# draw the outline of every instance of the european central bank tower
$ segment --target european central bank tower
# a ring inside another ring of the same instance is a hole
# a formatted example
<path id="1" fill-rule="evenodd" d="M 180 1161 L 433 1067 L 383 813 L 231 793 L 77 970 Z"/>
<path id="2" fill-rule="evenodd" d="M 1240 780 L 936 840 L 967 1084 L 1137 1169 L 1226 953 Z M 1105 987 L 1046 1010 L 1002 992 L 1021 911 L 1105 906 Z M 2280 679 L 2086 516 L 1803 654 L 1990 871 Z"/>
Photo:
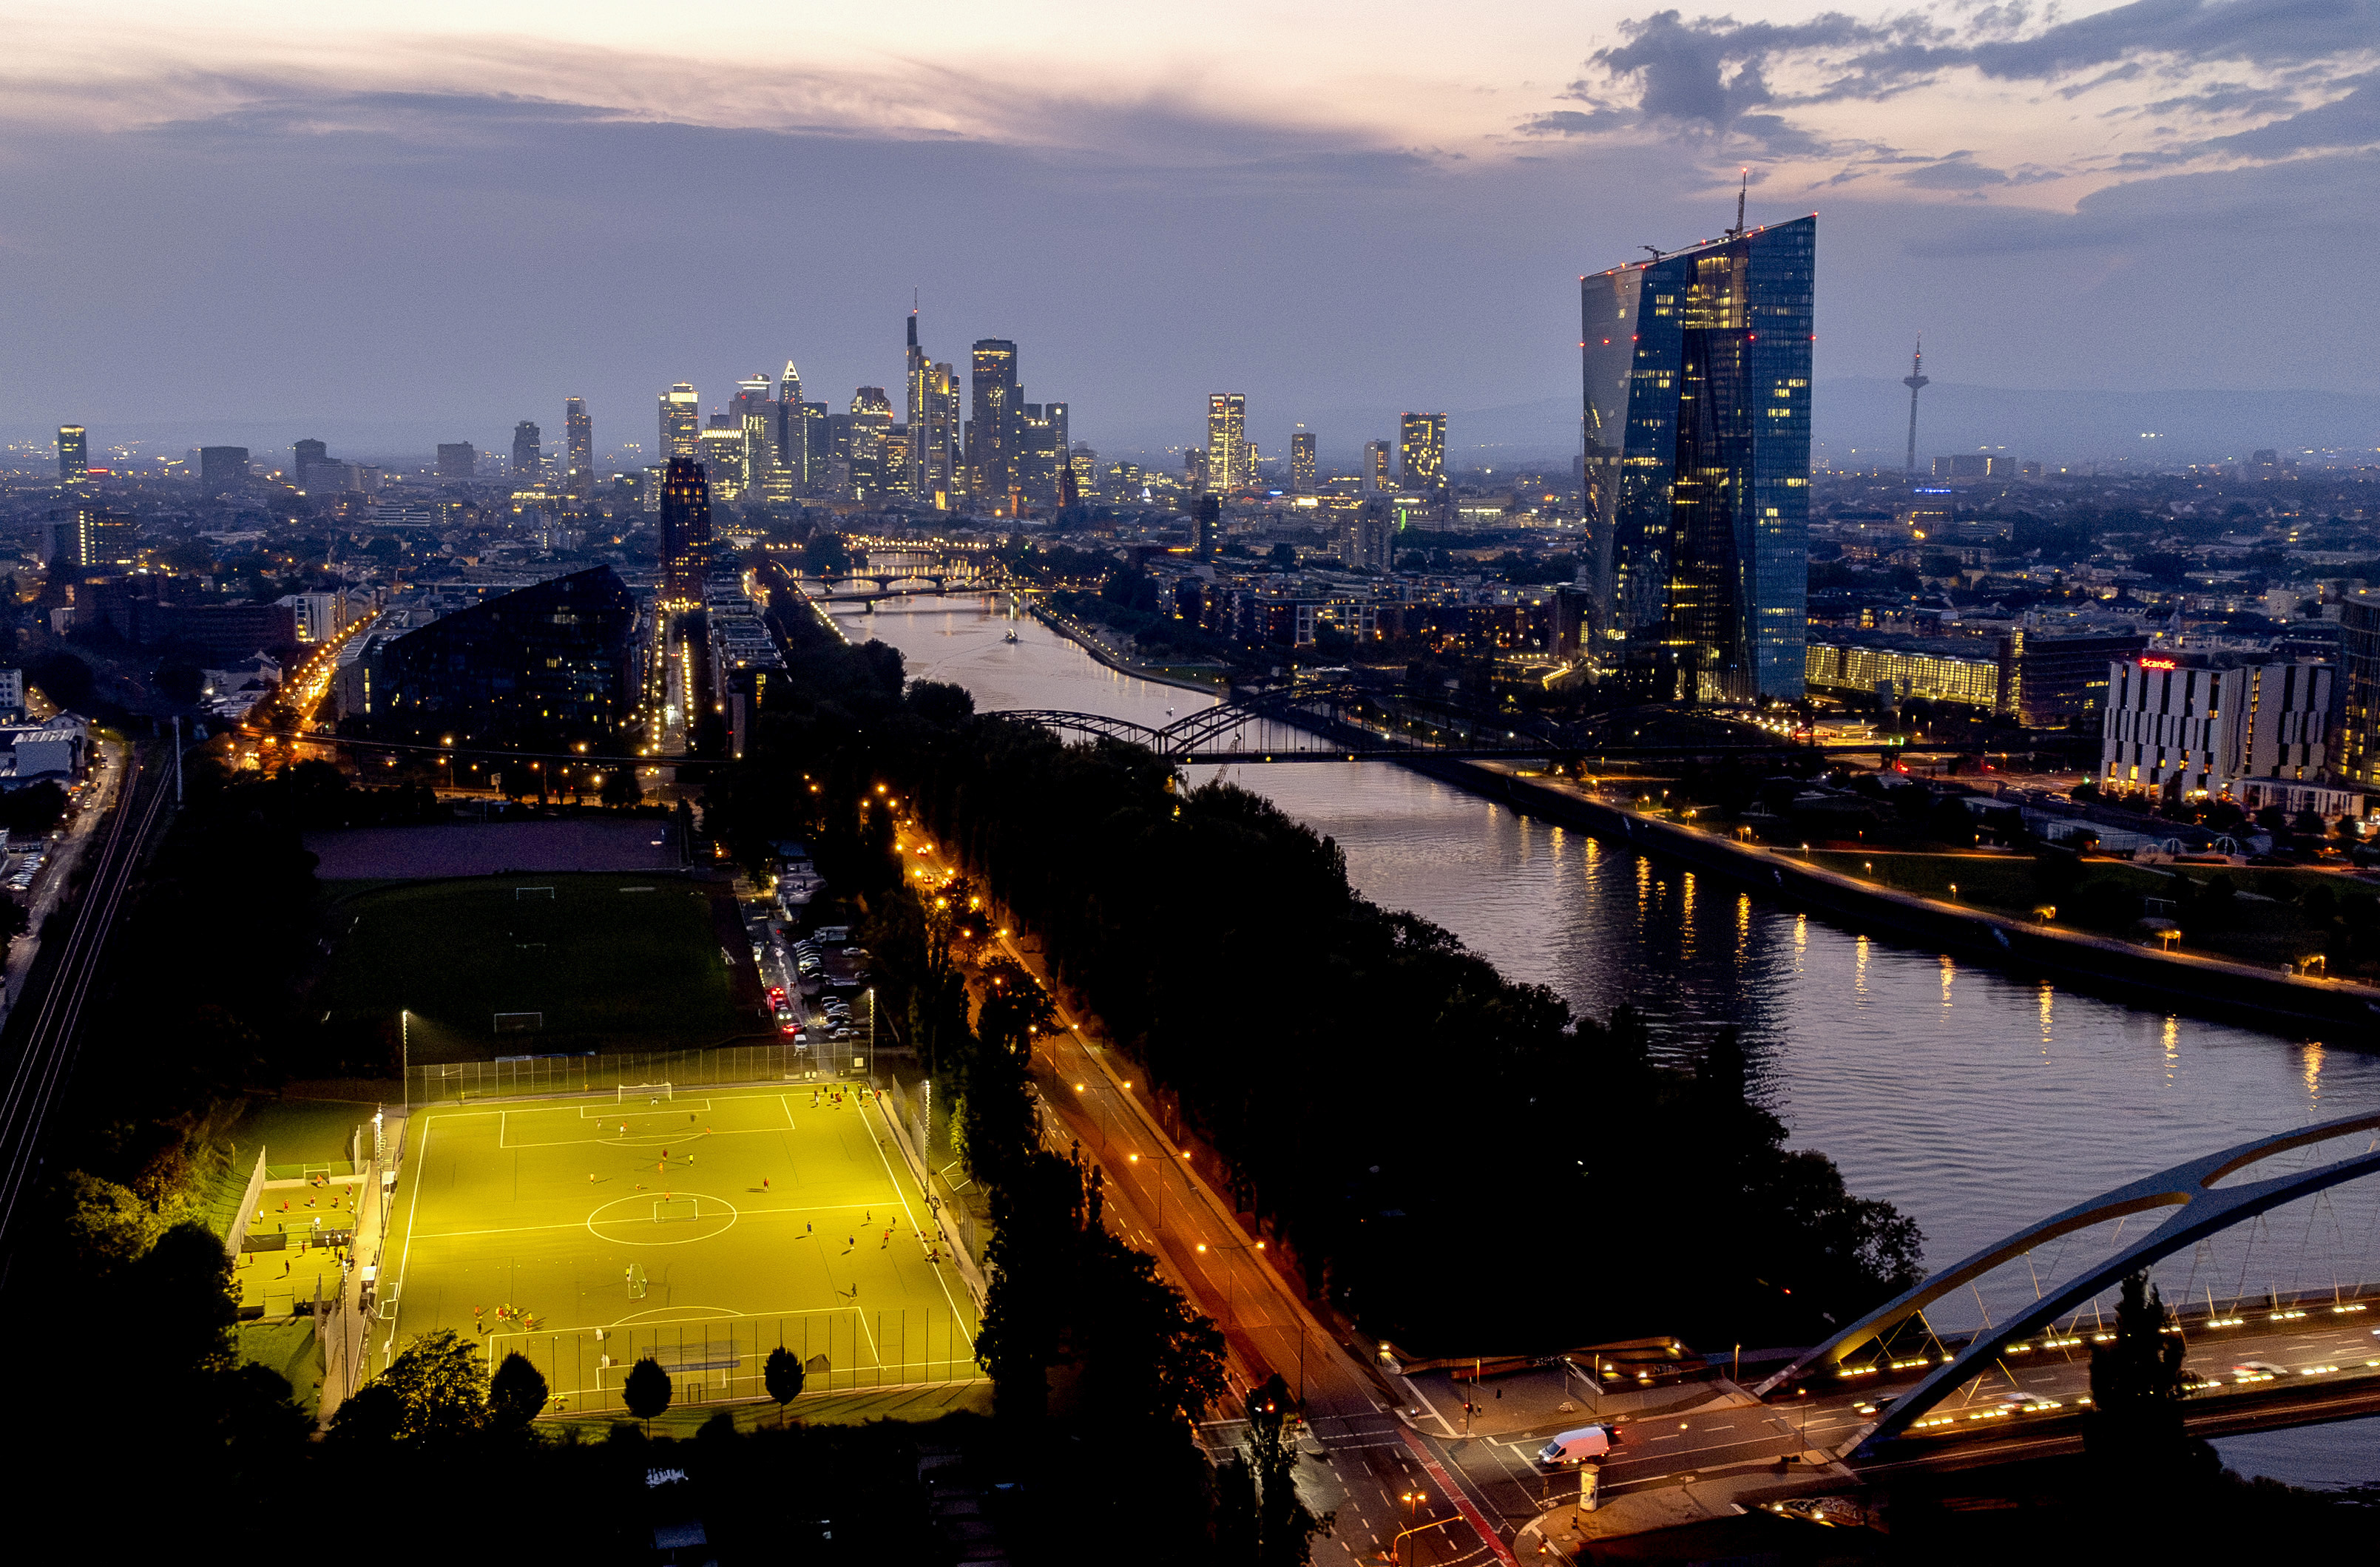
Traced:
<path id="1" fill-rule="evenodd" d="M 1726 703 L 1799 698 L 1804 691 L 1815 214 L 1583 278 L 1585 502 L 1596 588 L 1595 662 L 1644 686 L 1650 699 Z"/>

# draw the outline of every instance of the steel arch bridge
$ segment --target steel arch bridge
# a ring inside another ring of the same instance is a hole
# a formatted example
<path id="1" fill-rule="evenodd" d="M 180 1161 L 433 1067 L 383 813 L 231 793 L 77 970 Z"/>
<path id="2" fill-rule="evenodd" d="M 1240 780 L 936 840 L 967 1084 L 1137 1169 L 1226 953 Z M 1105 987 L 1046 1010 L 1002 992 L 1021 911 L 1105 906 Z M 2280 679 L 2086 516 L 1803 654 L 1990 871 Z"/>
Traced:
<path id="1" fill-rule="evenodd" d="M 2216 1182 L 2277 1155 L 2360 1131 L 2380 1131 L 2380 1113 L 2336 1120 L 2237 1145 L 2120 1186 L 2037 1222 L 1945 1269 L 1840 1332 L 1753 1390 L 1759 1394 L 1844 1360 L 1921 1313 L 1926 1306 L 2052 1239 L 2128 1215 L 2173 1209 L 2158 1227 L 2006 1320 L 1986 1329 L 1904 1392 L 1864 1436 L 1855 1437 L 1845 1452 L 1866 1451 L 1900 1435 L 1961 1385 L 1985 1371 L 2006 1348 L 2079 1308 L 2127 1276 L 2213 1235 L 2293 1200 L 2380 1171 L 2380 1136 L 2365 1151 L 2299 1172 L 2218 1188 Z"/>
<path id="2" fill-rule="evenodd" d="M 1142 745 L 1177 766 L 1226 761 L 1326 761 L 1365 757 L 1541 757 L 1568 748 L 1533 727 L 1503 727 L 1507 722 L 1487 717 L 1444 716 L 1424 734 L 1409 739 L 1380 735 L 1377 723 L 1358 723 L 1349 711 L 1375 704 L 1375 694 L 1347 684 L 1313 684 L 1246 693 L 1156 727 L 1103 714 L 1051 710 L 997 710 L 985 715 L 1034 723 L 1059 732 Z M 1221 743 L 1246 724 L 1269 721 L 1305 731 L 1291 745 L 1252 747 Z"/>

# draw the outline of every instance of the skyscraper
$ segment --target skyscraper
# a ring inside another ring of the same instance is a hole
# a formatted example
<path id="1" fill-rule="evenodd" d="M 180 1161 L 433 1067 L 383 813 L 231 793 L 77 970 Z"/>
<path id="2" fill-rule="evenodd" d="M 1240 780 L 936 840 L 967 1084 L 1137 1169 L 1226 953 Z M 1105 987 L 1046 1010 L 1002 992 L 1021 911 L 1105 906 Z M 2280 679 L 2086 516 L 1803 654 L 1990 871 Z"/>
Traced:
<path id="1" fill-rule="evenodd" d="M 740 422 L 731 415 L 714 415 L 710 425 L 698 432 L 698 459 L 708 479 L 713 495 L 722 502 L 738 499 L 747 486 L 749 458 L 745 431 Z"/>
<path id="2" fill-rule="evenodd" d="M 1445 417 L 1444 413 L 1405 413 L 1400 417 L 1400 453 L 1402 482 L 1410 488 L 1436 491 L 1446 483 L 1444 470 Z"/>
<path id="3" fill-rule="evenodd" d="M 790 478 L 792 491 L 795 495 L 806 493 L 812 480 L 808 423 L 805 416 L 801 381 L 795 362 L 789 358 L 785 363 L 778 386 L 776 459 Z"/>
<path id="4" fill-rule="evenodd" d="M 510 474 L 516 483 L 535 483 L 542 479 L 541 431 L 535 422 L 525 419 L 516 424 L 512 442 Z"/>
<path id="5" fill-rule="evenodd" d="M 594 455 L 590 419 L 583 398 L 570 397 L 565 400 L 565 419 L 566 493 L 582 501 L 590 494 L 594 481 Z"/>
<path id="6" fill-rule="evenodd" d="M 1248 472 L 1245 431 L 1245 398 L 1243 394 L 1219 393 L 1210 395 L 1208 419 L 1207 479 L 1209 488 L 1225 494 L 1249 481 L 1254 476 Z"/>
<path id="7" fill-rule="evenodd" d="M 1383 491 L 1390 487 L 1392 445 L 1385 440 L 1366 443 L 1362 471 L 1362 488 L 1368 492 Z"/>
<path id="8" fill-rule="evenodd" d="M 930 423 L 929 405 L 933 391 L 932 368 L 918 343 L 918 311 L 914 308 L 906 319 L 906 346 L 905 378 L 907 449 L 905 481 L 901 487 L 914 498 L 930 500 L 929 459 L 928 436 Z"/>
<path id="9" fill-rule="evenodd" d="M 293 443 L 290 473 L 292 481 L 300 490 L 310 489 L 310 469 L 329 461 L 326 442 L 311 439 L 301 439 Z"/>
<path id="10" fill-rule="evenodd" d="M 778 406 L 771 395 L 772 383 L 765 373 L 757 372 L 740 382 L 733 406 L 735 422 L 743 432 L 746 467 L 743 488 L 757 492 L 763 490 L 767 477 L 779 463 L 776 446 L 780 423 Z"/>
<path id="11" fill-rule="evenodd" d="M 703 466 L 691 458 L 674 457 L 669 459 L 662 481 L 661 504 L 661 545 L 664 599 L 684 605 L 702 602 L 705 554 L 711 537 L 709 485 Z"/>
<path id="12" fill-rule="evenodd" d="M 851 487 L 856 498 L 872 501 L 891 487 L 885 463 L 888 438 L 892 426 L 892 407 L 883 387 L 864 386 L 856 388 L 850 407 L 851 427 L 849 456 Z"/>
<path id="13" fill-rule="evenodd" d="M 660 395 L 660 437 L 657 455 L 664 460 L 674 456 L 692 457 L 696 456 L 700 425 L 699 400 L 695 388 L 690 383 L 680 382 Z"/>
<path id="14" fill-rule="evenodd" d="M 1663 698 L 1732 702 L 1800 698 L 1804 681 L 1812 312 L 1815 216 L 1762 228 L 1730 230 L 1725 239 L 1582 279 L 1585 509 L 1601 662 L 1623 663 Z"/>
<path id="15" fill-rule="evenodd" d="M 930 368 L 927 404 L 927 423 L 922 443 L 926 471 L 925 487 L 917 496 L 940 509 L 953 509 L 964 496 L 965 470 L 962 454 L 963 419 L 958 380 L 951 364 L 938 361 Z"/>
<path id="16" fill-rule="evenodd" d="M 85 478 L 88 471 L 87 431 L 82 425 L 63 425 L 59 429 L 57 442 L 59 477 L 62 481 L 72 481 Z"/>
<path id="17" fill-rule="evenodd" d="M 1290 488 L 1293 493 L 1303 495 L 1316 492 L 1318 482 L 1316 454 L 1316 435 L 1312 431 L 1299 431 L 1292 434 Z"/>
<path id="18" fill-rule="evenodd" d="M 971 418 L 967 424 L 965 458 L 970 479 L 969 492 L 1001 515 L 1013 516 L 1016 483 L 1016 443 L 1020 405 L 1015 343 L 1007 340 L 983 339 L 973 345 Z"/>
<path id="19" fill-rule="evenodd" d="M 436 450 L 438 477 L 442 480 L 468 480 L 475 476 L 476 453 L 471 443 L 438 443 Z"/>

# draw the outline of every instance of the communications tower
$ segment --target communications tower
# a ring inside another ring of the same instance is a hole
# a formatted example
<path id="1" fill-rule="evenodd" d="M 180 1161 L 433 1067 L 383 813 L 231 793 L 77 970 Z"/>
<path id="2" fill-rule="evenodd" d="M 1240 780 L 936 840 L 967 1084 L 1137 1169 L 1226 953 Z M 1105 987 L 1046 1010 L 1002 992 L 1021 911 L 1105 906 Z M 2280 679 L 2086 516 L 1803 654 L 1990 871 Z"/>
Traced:
<path id="1" fill-rule="evenodd" d="M 1931 383 L 1922 372 L 1922 335 L 1918 340 L 1912 357 L 1912 371 L 1902 383 L 1911 390 L 1911 397 L 1908 439 L 1903 473 L 1913 472 L 1915 466 L 1915 442 L 1917 427 L 1917 406 L 1919 390 Z"/>

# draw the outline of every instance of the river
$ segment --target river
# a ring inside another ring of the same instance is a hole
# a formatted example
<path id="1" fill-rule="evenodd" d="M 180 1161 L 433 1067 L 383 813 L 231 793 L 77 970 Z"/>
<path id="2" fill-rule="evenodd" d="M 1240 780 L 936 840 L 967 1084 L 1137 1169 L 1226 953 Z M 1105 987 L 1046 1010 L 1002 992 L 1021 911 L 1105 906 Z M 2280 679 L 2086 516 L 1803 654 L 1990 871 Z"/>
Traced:
<path id="1" fill-rule="evenodd" d="M 1411 909 L 1448 928 L 1512 978 L 1548 985 L 1582 1014 L 1601 1017 L 1626 1001 L 1652 1016 L 1663 1050 L 1682 1060 L 1727 1022 L 1742 1028 L 1763 1100 L 1790 1126 L 1791 1143 L 1830 1155 L 1856 1194 L 1890 1200 L 1923 1226 L 1929 1265 L 1941 1266 L 2073 1202 L 2196 1155 L 2309 1122 L 2380 1110 L 2380 1054 L 2122 1005 L 1875 939 L 1761 900 L 1733 885 L 1552 826 L 1388 762 L 1237 766 L 1220 771 L 1339 842 L 1355 887 L 1378 904 Z M 1100 712 L 1158 726 L 1213 698 L 1120 674 L 1031 619 L 1011 623 L 987 601 L 921 599 L 837 617 L 856 641 L 873 636 L 903 651 L 910 676 L 966 686 L 979 709 L 1030 708 Z M 2363 1180 L 2275 1215 L 2155 1274 L 2168 1299 L 2255 1288 L 2270 1276 L 2284 1289 L 2380 1272 L 2380 1181 Z M 2380 1419 L 2218 1443 L 2228 1464 L 2299 1484 L 2380 1482 Z M 1945 1329 L 2031 1295 L 2022 1267 L 1988 1282 L 1962 1319 L 1946 1302 L 1935 1318 Z M 2108 1234 L 2093 1232 L 2038 1263 L 2063 1273 Z"/>

